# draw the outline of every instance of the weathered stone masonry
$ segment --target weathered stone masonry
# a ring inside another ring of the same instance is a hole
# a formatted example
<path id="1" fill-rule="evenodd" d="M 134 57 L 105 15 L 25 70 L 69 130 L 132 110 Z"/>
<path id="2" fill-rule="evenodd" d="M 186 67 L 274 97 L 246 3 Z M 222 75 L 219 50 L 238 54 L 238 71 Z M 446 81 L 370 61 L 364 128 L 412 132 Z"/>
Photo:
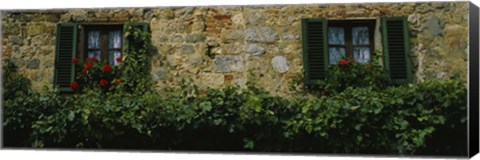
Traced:
<path id="1" fill-rule="evenodd" d="M 303 76 L 301 28 L 301 18 L 353 19 L 378 19 L 382 16 L 408 16 L 411 51 L 415 81 L 436 78 L 443 79 L 460 72 L 467 79 L 468 2 L 453 2 L 451 3 L 400 3 L 305 5 L 236 6 L 188 7 L 116 9 L 86 9 L 31 11 L 11 11 L 2 13 L 2 56 L 11 57 L 20 68 L 21 73 L 33 81 L 33 87 L 39 92 L 44 85 L 51 85 L 53 82 L 56 24 L 61 22 L 98 23 L 125 22 L 130 17 L 132 21 L 149 22 L 152 36 L 151 76 L 157 81 L 157 88 L 175 85 L 179 78 L 175 75 L 192 78 L 199 87 L 220 87 L 230 85 L 244 86 L 247 82 L 256 84 L 278 95 L 289 94 L 288 88 L 294 78 Z M 375 31 L 375 47 L 380 46 L 380 32 Z"/>

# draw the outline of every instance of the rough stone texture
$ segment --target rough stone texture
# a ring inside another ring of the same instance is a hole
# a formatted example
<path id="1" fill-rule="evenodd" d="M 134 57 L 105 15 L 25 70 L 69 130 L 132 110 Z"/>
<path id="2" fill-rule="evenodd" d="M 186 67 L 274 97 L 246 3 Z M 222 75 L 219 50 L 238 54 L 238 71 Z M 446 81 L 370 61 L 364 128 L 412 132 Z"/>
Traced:
<path id="1" fill-rule="evenodd" d="M 203 87 L 209 87 L 213 88 L 218 87 L 222 87 L 225 81 L 224 79 L 224 75 L 223 74 L 213 73 L 200 73 L 197 77 L 199 78 L 195 80 L 195 83 L 198 84 Z"/>
<path id="2" fill-rule="evenodd" d="M 278 95 L 295 95 L 288 89 L 294 79 L 302 76 L 303 69 L 301 20 L 305 18 L 350 19 L 374 19 L 378 20 L 383 16 L 407 16 L 410 35 L 410 54 L 412 59 L 414 78 L 417 82 L 429 79 L 446 79 L 459 72 L 466 80 L 468 51 L 468 2 L 448 2 L 446 3 L 392 3 L 297 5 L 243 6 L 175 7 L 152 8 L 86 9 L 27 11 L 2 11 L 2 56 L 11 58 L 19 67 L 19 71 L 32 81 L 32 87 L 39 92 L 44 86 L 53 84 L 56 24 L 64 22 L 85 23 L 123 23 L 130 18 L 134 21 L 148 23 L 151 31 L 153 52 L 150 75 L 157 81 L 157 88 L 179 85 L 177 74 L 186 77 L 193 77 L 194 83 L 201 87 L 222 87 L 230 85 L 245 86 L 247 81 Z M 376 31 L 374 38 L 376 49 L 382 50 L 381 33 Z"/>
<path id="3" fill-rule="evenodd" d="M 257 44 L 249 44 L 246 49 L 246 52 L 252 55 L 257 56 L 263 55 L 265 53 L 265 49 Z"/>
<path id="4" fill-rule="evenodd" d="M 245 63 L 243 58 L 239 56 L 219 56 L 215 57 L 215 70 L 217 73 L 236 72 L 240 72 L 245 70 Z"/>
<path id="5" fill-rule="evenodd" d="M 32 69 L 38 69 L 39 67 L 40 60 L 36 59 L 35 59 L 33 60 L 32 60 L 28 63 L 27 68 Z"/>
<path id="6" fill-rule="evenodd" d="M 438 36 L 442 34 L 443 32 L 443 27 L 440 22 L 439 18 L 438 18 L 435 16 L 433 16 L 433 17 L 426 21 L 425 26 L 426 24 L 426 31 L 429 32 L 435 36 Z"/>
<path id="7" fill-rule="evenodd" d="M 20 36 L 11 36 L 10 40 L 9 38 L 9 42 L 10 42 L 14 45 L 18 45 L 22 46 L 23 44 L 23 40 L 25 39 Z"/>
<path id="8" fill-rule="evenodd" d="M 196 34 L 190 34 L 192 35 L 187 35 L 185 39 L 187 43 L 192 43 L 203 42 L 205 40 L 205 36 L 204 35 Z"/>
<path id="9" fill-rule="evenodd" d="M 226 33 L 224 38 L 227 40 L 238 40 L 243 39 L 245 35 L 244 36 L 244 31 L 242 30 L 238 29 L 236 30 L 232 30 L 227 33 Z"/>
<path id="10" fill-rule="evenodd" d="M 287 71 L 288 71 L 289 67 L 288 68 L 288 63 L 287 59 L 283 56 L 276 56 L 271 60 L 271 64 L 274 70 L 279 73 L 283 73 Z"/>
<path id="11" fill-rule="evenodd" d="M 168 71 L 164 69 L 162 69 L 153 73 L 152 74 L 152 78 L 155 80 L 162 80 L 166 78 L 167 78 L 168 74 Z"/>
<path id="12" fill-rule="evenodd" d="M 247 24 L 253 25 L 257 25 L 261 23 L 265 22 L 266 19 L 264 14 L 263 14 L 257 10 L 250 10 L 246 12 L 245 17 L 246 17 L 245 20 Z"/>
<path id="13" fill-rule="evenodd" d="M 195 53 L 195 51 L 194 47 L 191 45 L 186 44 L 179 47 L 179 49 L 181 54 L 191 54 Z"/>
<path id="14" fill-rule="evenodd" d="M 274 43 L 276 40 L 277 36 L 277 32 L 276 32 L 270 27 L 263 26 L 265 27 L 255 27 L 247 28 L 245 32 L 245 40 L 249 42 L 257 42 L 270 43 Z"/>

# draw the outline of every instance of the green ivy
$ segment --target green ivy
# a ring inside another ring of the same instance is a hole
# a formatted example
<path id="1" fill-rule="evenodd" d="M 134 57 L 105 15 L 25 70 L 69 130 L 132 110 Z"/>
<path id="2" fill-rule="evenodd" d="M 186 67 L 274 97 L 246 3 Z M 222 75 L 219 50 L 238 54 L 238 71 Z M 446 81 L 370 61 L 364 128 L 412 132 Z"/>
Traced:
<path id="1" fill-rule="evenodd" d="M 127 83 L 123 83 L 123 87 L 127 90 L 133 92 L 145 92 L 151 89 L 153 83 L 150 77 L 149 72 L 148 64 L 149 52 L 151 45 L 151 36 L 149 32 L 143 31 L 141 27 L 135 27 L 131 22 L 127 22 L 124 26 L 124 38 L 127 39 L 128 43 L 124 42 L 124 54 L 123 56 L 124 66 L 122 69 L 122 79 Z"/>
<path id="2" fill-rule="evenodd" d="M 208 89 L 202 93 L 189 79 L 179 78 L 180 85 L 167 87 L 162 91 L 153 90 L 152 81 L 148 73 L 148 62 L 149 34 L 127 23 L 125 35 L 129 42 L 124 52 L 123 63 L 113 74 L 122 78 L 122 82 L 115 91 L 103 92 L 94 86 L 83 88 L 82 93 L 62 97 L 55 88 L 51 89 L 46 88 L 44 93 L 32 92 L 25 78 L 15 72 L 15 66 L 6 58 L 3 68 L 4 74 L 4 124 L 5 146 L 34 147 L 56 147 L 134 149 L 192 150 L 295 152 L 336 153 L 395 154 L 466 155 L 466 111 L 467 101 L 465 81 L 458 78 L 447 80 L 430 80 L 413 84 L 394 86 L 384 76 L 383 70 L 374 57 L 369 65 L 348 61 L 340 65 L 331 66 L 329 76 L 324 84 L 319 85 L 320 94 L 312 98 L 303 94 L 293 95 L 289 98 L 275 96 L 264 90 L 251 85 L 246 88 L 227 87 L 220 89 Z"/>
<path id="3" fill-rule="evenodd" d="M 464 155 L 466 150 L 466 89 L 464 81 L 454 79 L 445 81 L 431 80 L 412 85 L 393 86 L 380 90 L 370 87 L 348 87 L 343 91 L 331 96 L 322 96 L 315 99 L 300 97 L 289 99 L 271 95 L 267 91 L 251 86 L 245 89 L 230 87 L 222 89 L 210 89 L 200 95 L 189 81 L 184 81 L 183 88 L 175 90 L 182 93 L 148 91 L 141 94 L 126 92 L 112 92 L 102 93 L 97 90 L 86 89 L 83 93 L 70 96 L 59 96 L 55 90 L 40 94 L 32 94 L 27 97 L 21 96 L 5 100 L 5 136 L 26 140 L 22 141 L 7 141 L 5 146 L 62 147 L 93 148 L 177 149 L 259 151 L 303 152 L 328 153 L 437 154 Z M 444 140 L 443 133 L 449 133 L 449 140 Z"/>

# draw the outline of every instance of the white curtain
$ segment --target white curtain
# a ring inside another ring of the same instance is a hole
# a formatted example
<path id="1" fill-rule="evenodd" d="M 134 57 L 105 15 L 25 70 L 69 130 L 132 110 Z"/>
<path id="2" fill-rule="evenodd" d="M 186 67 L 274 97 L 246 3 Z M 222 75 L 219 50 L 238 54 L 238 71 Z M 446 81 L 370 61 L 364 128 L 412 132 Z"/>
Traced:
<path id="1" fill-rule="evenodd" d="M 370 59 L 370 49 L 367 47 L 354 47 L 353 54 L 355 61 L 361 63 L 368 63 Z"/>
<path id="2" fill-rule="evenodd" d="M 122 37 L 121 32 L 120 30 L 116 30 L 114 31 L 110 31 L 109 34 L 109 49 L 120 49 L 122 45 L 121 39 Z M 109 63 L 112 65 L 117 65 L 120 63 L 115 60 L 120 57 L 121 57 L 121 52 L 117 50 L 112 50 L 114 51 L 109 51 L 108 55 L 109 59 Z"/>
<path id="3" fill-rule="evenodd" d="M 344 36 L 345 38 L 344 32 L 344 28 L 342 27 L 329 27 L 328 34 L 328 43 L 331 45 L 344 45 L 345 43 L 345 41 Z"/>
<path id="4" fill-rule="evenodd" d="M 369 43 L 369 34 L 368 27 L 353 27 L 352 30 L 352 37 L 353 45 L 368 45 Z"/>
<path id="5" fill-rule="evenodd" d="M 88 49 L 100 49 L 100 32 L 98 31 L 92 31 L 88 32 Z M 88 54 L 88 58 L 91 58 L 96 57 L 99 61 L 100 59 L 100 51 L 89 51 Z"/>
<path id="6" fill-rule="evenodd" d="M 345 48 L 341 47 L 329 47 L 329 63 L 332 64 L 338 64 L 338 63 L 342 57 L 346 56 L 346 53 Z"/>
<path id="7" fill-rule="evenodd" d="M 116 48 L 118 48 L 116 49 L 121 48 L 121 32 L 120 30 L 116 30 L 114 31 L 110 31 L 109 34 L 109 48 L 111 49 Z"/>

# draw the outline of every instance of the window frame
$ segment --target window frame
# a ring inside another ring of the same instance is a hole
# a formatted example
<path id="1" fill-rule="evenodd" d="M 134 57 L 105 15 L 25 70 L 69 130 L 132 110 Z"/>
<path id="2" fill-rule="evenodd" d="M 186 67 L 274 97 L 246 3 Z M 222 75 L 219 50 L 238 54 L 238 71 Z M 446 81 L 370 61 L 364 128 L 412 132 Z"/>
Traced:
<path id="1" fill-rule="evenodd" d="M 346 19 L 348 20 L 328 20 L 327 31 L 327 51 L 331 46 L 338 47 L 345 47 L 345 52 L 347 57 L 351 56 L 352 58 L 353 56 L 353 48 L 356 47 L 368 47 L 370 50 L 370 57 L 373 53 L 374 55 L 375 43 L 375 39 L 374 41 L 375 34 L 375 30 L 376 20 L 350 20 Z M 369 45 L 353 45 L 352 38 L 352 28 L 354 27 L 358 27 L 361 26 L 367 26 L 369 31 Z M 328 38 L 329 27 L 343 27 L 344 29 L 344 35 L 345 45 L 332 45 L 328 44 L 329 36 Z M 330 62 L 330 52 L 328 52 L 328 62 Z M 328 65 L 333 65 L 329 63 L 328 63 Z M 367 63 L 366 64 L 370 63 L 370 61 Z"/>
<path id="2" fill-rule="evenodd" d="M 122 56 L 123 56 L 124 45 L 125 41 L 123 36 L 124 34 L 124 24 L 122 23 L 111 23 L 101 24 L 94 23 L 90 24 L 79 24 L 80 27 L 79 32 L 79 36 L 80 38 L 77 45 L 79 46 L 78 49 L 78 57 L 83 60 L 85 60 L 88 56 L 88 32 L 91 31 L 100 31 L 100 43 L 101 45 L 99 50 L 101 51 L 101 60 L 105 60 L 108 63 L 114 63 L 108 61 L 108 55 L 110 50 L 115 50 L 120 51 L 121 55 Z M 121 33 L 121 48 L 110 49 L 108 46 L 108 37 L 109 31 L 117 30 L 118 29 Z"/>

